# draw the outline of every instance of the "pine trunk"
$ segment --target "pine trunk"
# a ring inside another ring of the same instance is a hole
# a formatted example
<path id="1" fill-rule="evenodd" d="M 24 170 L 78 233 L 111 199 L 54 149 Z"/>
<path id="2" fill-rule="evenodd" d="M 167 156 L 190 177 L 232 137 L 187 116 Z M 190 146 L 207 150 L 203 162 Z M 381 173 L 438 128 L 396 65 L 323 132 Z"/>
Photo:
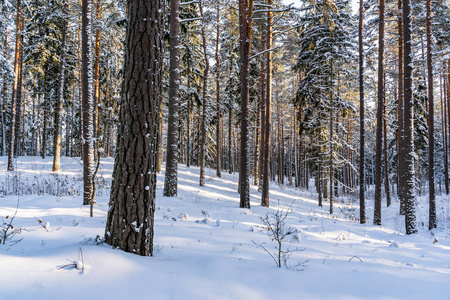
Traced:
<path id="1" fill-rule="evenodd" d="M 431 0 L 426 0 L 427 22 L 426 30 L 427 36 L 427 58 L 428 80 L 428 131 L 429 149 L 428 153 L 429 155 L 428 159 L 429 167 L 428 173 L 429 189 L 429 230 L 436 228 L 436 210 L 435 187 L 434 153 L 434 105 L 433 82 L 432 50 L 431 37 Z"/>
<path id="2" fill-rule="evenodd" d="M 202 26 L 201 30 L 202 40 L 205 62 L 205 67 L 203 77 L 203 82 L 202 105 L 201 128 L 200 160 L 200 171 L 199 186 L 205 186 L 205 177 L 206 143 L 206 119 L 207 97 L 207 86 L 209 70 L 209 62 L 207 54 L 206 36 L 204 28 L 205 28 L 205 22 L 203 18 L 203 6 L 201 1 L 199 5 L 200 9 L 200 14 L 202 18 Z"/>
<path id="3" fill-rule="evenodd" d="M 92 47 L 91 34 L 91 0 L 82 0 L 82 28 L 81 32 L 82 36 L 82 90 L 83 137 L 83 178 L 84 182 L 83 205 L 90 205 L 91 201 L 95 201 L 95 197 L 93 189 L 94 161 L 94 104 L 92 82 L 92 62 L 91 51 Z"/>
<path id="4" fill-rule="evenodd" d="M 55 123 L 54 144 L 53 171 L 59 171 L 60 169 L 61 144 L 62 138 L 62 117 L 64 98 L 64 88 L 65 74 L 66 52 L 66 44 L 67 22 L 66 17 L 67 5 L 65 0 L 63 0 L 63 13 L 62 36 L 61 49 L 60 66 L 60 70 L 58 86 L 57 95 L 57 102 L 55 114 Z"/>
<path id="5" fill-rule="evenodd" d="M 272 80 L 272 52 L 269 50 L 266 54 L 266 70 L 265 99 L 264 126 L 264 150 L 262 151 L 264 155 L 262 172 L 263 172 L 262 194 L 261 201 L 261 206 L 269 207 L 269 187 L 270 165 L 271 139 L 271 120 Z M 272 23 L 273 13 L 268 9 L 267 16 L 267 26 L 266 49 L 271 49 L 272 45 Z M 268 0 L 268 5 L 271 6 L 274 0 Z"/>
<path id="6" fill-rule="evenodd" d="M 402 146 L 404 149 L 404 165 L 405 163 L 404 176 L 405 180 L 404 185 L 404 196 L 403 196 L 405 215 L 405 222 L 406 234 L 410 234 L 417 233 L 417 226 L 415 204 L 415 180 L 414 157 L 414 107 L 412 89 L 412 45 L 411 22 L 411 0 L 404 0 L 403 11 L 404 68 L 404 143 Z"/>
<path id="7" fill-rule="evenodd" d="M 169 197 L 177 196 L 178 184 L 178 178 L 179 138 L 179 133 L 178 129 L 179 123 L 179 79 L 180 75 L 179 70 L 179 37 L 180 33 L 179 24 L 179 0 L 171 0 L 170 19 L 170 49 L 169 102 L 169 111 L 167 128 L 167 142 L 166 165 L 164 185 L 164 196 Z"/>
<path id="8" fill-rule="evenodd" d="M 241 90 L 241 117 L 240 160 L 240 174 L 239 178 L 240 194 L 240 208 L 250 208 L 249 172 L 249 127 L 249 60 L 250 54 L 251 32 L 252 22 L 253 0 L 239 0 L 239 14 L 240 36 L 240 66 L 241 70 L 240 74 Z"/>
<path id="9" fill-rule="evenodd" d="M 120 124 L 118 128 L 118 149 L 115 161 L 110 201 L 105 233 L 105 239 L 107 243 L 122 250 L 144 256 L 152 256 L 153 252 L 154 219 L 156 186 L 156 160 L 158 144 L 158 111 L 161 92 L 162 45 L 163 23 L 161 11 L 163 7 L 162 1 L 128 0 L 128 26 L 126 40 L 123 89 L 122 94 L 123 99 L 120 111 Z"/>
<path id="10" fill-rule="evenodd" d="M 217 177 L 221 177 L 221 133 L 220 122 L 221 118 L 220 107 L 220 72 L 219 49 L 220 27 L 220 6 L 218 0 L 216 8 L 217 17 L 216 22 L 216 51 L 215 55 L 216 63 L 216 108 L 217 112 L 216 129 L 216 173 Z"/>

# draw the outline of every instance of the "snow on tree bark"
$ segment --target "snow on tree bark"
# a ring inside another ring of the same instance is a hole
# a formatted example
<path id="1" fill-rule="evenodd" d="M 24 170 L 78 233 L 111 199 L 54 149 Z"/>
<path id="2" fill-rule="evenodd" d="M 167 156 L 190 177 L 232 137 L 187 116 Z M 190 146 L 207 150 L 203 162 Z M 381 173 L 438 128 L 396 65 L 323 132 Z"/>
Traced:
<path id="1" fill-rule="evenodd" d="M 62 117 L 64 94 L 65 69 L 66 59 L 66 47 L 67 25 L 67 5 L 66 0 L 63 0 L 62 40 L 61 43 L 60 71 L 57 94 L 57 102 L 55 116 L 54 150 L 53 164 L 52 171 L 60 171 L 61 142 L 62 138 Z"/>
<path id="2" fill-rule="evenodd" d="M 83 205 L 89 205 L 91 201 L 95 201 L 95 196 L 93 193 L 93 185 L 92 183 L 94 171 L 94 108 L 92 71 L 92 57 L 91 53 L 92 45 L 91 6 L 91 0 L 82 0 L 82 28 L 81 32 L 82 38 L 82 92 L 83 138 L 82 142 L 83 146 L 83 178 L 84 184 L 83 201 Z"/>
<path id="3" fill-rule="evenodd" d="M 178 129 L 179 125 L 179 80 L 180 76 L 179 67 L 179 36 L 180 32 L 179 25 L 179 0 L 171 0 L 170 27 L 170 62 L 169 93 L 169 110 L 168 121 L 166 167 L 164 186 L 164 196 L 171 197 L 177 195 L 178 178 L 179 138 L 179 133 Z"/>
<path id="4" fill-rule="evenodd" d="M 162 77 L 161 71 L 162 67 L 163 1 L 128 0 L 128 26 L 126 40 L 124 71 L 124 80 L 120 113 L 120 124 L 118 128 L 118 148 L 115 162 L 111 192 L 110 204 L 105 233 L 105 239 L 107 243 L 122 250 L 144 256 L 153 255 L 153 233 L 155 202 L 157 153 L 158 147 L 158 124 L 159 114 L 158 107 L 161 95 Z"/>
<path id="5" fill-rule="evenodd" d="M 250 208 L 249 174 L 249 130 L 248 126 L 249 122 L 249 64 L 250 51 L 252 20 L 253 0 L 239 0 L 239 18 L 240 40 L 240 61 L 241 105 L 241 125 L 240 154 L 239 186 L 240 188 L 240 208 Z"/>
<path id="6" fill-rule="evenodd" d="M 380 0 L 379 9 L 379 35 L 378 40 L 379 44 L 378 53 L 378 83 L 377 106 L 377 119 L 376 142 L 376 148 L 375 169 L 376 173 L 375 182 L 375 191 L 374 214 L 373 223 L 376 225 L 381 225 L 381 207 L 382 185 L 383 182 L 382 177 L 382 155 L 383 119 L 383 111 L 384 103 L 383 99 L 384 91 L 384 38 L 385 2 L 384 0 Z"/>
<path id="7" fill-rule="evenodd" d="M 415 179 L 414 156 L 414 107 L 412 91 L 412 71 L 413 67 L 412 60 L 412 45 L 411 22 L 411 0 L 404 0 L 403 5 L 403 20 L 404 64 L 404 143 L 402 146 L 404 149 L 403 153 L 405 153 L 404 160 L 405 167 L 403 176 L 404 175 L 405 180 L 404 185 L 404 198 L 405 222 L 406 234 L 410 234 L 417 233 L 417 227 L 415 203 Z"/>

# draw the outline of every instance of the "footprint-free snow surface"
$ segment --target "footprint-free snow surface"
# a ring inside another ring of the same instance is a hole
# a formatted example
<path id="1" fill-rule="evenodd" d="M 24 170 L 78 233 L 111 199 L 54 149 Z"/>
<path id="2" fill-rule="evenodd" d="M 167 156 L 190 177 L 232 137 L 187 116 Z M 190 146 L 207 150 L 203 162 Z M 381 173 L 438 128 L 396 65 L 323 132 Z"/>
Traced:
<path id="1" fill-rule="evenodd" d="M 368 224 L 360 225 L 357 195 L 338 197 L 334 214 L 328 214 L 329 204 L 326 200 L 323 208 L 319 207 L 315 193 L 272 184 L 270 194 L 270 208 L 260 207 L 260 194 L 255 186 L 251 186 L 251 209 L 240 209 L 237 190 L 238 174 L 222 173 L 223 178 L 216 178 L 214 170 L 207 170 L 206 187 L 199 187 L 199 168 L 179 165 L 178 197 L 162 197 L 164 170 L 158 177 L 155 219 L 154 257 L 141 257 L 112 248 L 96 237 L 103 237 L 108 205 L 113 159 L 103 159 L 97 180 L 97 204 L 94 209 L 94 218 L 89 218 L 89 207 L 82 205 L 82 165 L 78 159 L 62 157 L 62 171 L 51 172 L 52 158 L 20 157 L 16 163 L 16 172 L 6 172 L 6 157 L 0 157 L 0 220 L 3 232 L 19 207 L 8 232 L 16 231 L 16 236 L 10 236 L 0 247 L 0 299 L 290 299 L 450 299 L 450 283 L 449 200 L 444 196 L 438 196 L 438 229 L 432 232 L 427 230 L 427 197 L 417 197 L 419 233 L 409 236 L 404 235 L 404 218 L 398 215 L 399 206 L 396 200 L 388 209 L 383 203 L 383 226 L 372 226 L 373 196 L 368 195 L 367 206 Z M 279 208 L 284 211 L 292 204 L 292 209 L 285 221 L 285 228 L 291 227 L 293 231 L 282 245 L 284 251 L 289 247 L 290 255 L 279 268 L 261 245 L 270 253 L 276 252 L 276 243 L 270 239 L 260 217 L 268 216 L 270 220 Z"/>

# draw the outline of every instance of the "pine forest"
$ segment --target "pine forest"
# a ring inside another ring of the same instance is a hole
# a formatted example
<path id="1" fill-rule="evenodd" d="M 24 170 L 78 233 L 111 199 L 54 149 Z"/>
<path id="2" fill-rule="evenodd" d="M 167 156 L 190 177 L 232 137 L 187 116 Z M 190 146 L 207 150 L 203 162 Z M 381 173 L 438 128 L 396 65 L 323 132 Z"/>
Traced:
<path id="1" fill-rule="evenodd" d="M 450 272 L 450 13 L 450 0 L 33 0 L 0 0 L 0 266 L 0 298 L 17 299 L 198 299 L 448 299 Z"/>

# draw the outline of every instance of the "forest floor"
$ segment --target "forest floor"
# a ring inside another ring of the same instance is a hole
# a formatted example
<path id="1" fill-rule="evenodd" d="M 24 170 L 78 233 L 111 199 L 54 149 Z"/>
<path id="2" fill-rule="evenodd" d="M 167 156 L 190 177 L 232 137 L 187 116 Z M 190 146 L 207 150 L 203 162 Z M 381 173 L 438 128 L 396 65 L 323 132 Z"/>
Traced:
<path id="1" fill-rule="evenodd" d="M 179 166 L 179 196 L 171 198 L 162 197 L 164 173 L 158 175 L 155 221 L 154 257 L 141 257 L 114 249 L 103 243 L 97 245 L 96 235 L 103 237 L 108 205 L 113 159 L 102 159 L 98 180 L 98 195 L 93 218 L 89 218 L 89 207 L 82 205 L 82 166 L 78 159 L 62 157 L 62 171 L 57 174 L 51 171 L 52 158 L 20 157 L 16 164 L 16 172 L 6 172 L 6 157 L 0 157 L 0 234 L 4 231 L 18 207 L 12 226 L 18 233 L 0 246 L 0 299 L 271 299 L 448 299 L 450 294 L 450 280 L 449 197 L 438 196 L 438 228 L 432 232 L 427 230 L 427 197 L 417 197 L 419 233 L 407 237 L 404 233 L 404 218 L 398 214 L 399 206 L 395 200 L 391 207 L 383 206 L 383 226 L 372 226 L 373 205 L 372 196 L 367 202 L 368 223 L 362 226 L 357 220 L 359 213 L 356 196 L 339 198 L 335 206 L 335 213 L 330 215 L 328 201 L 323 208 L 317 206 L 316 193 L 271 184 L 270 209 L 259 206 L 260 194 L 255 186 L 251 187 L 251 209 L 240 209 L 237 190 L 238 174 L 223 173 L 223 178 L 216 178 L 214 170 L 207 169 L 206 187 L 198 187 L 198 167 Z M 262 245 L 271 253 L 277 250 L 261 221 L 261 217 L 268 216 L 270 221 L 279 208 L 285 212 L 292 203 L 292 210 L 285 219 L 286 226 L 295 229 L 282 245 L 283 249 L 294 250 L 280 269 L 273 260 L 258 244 Z"/>

